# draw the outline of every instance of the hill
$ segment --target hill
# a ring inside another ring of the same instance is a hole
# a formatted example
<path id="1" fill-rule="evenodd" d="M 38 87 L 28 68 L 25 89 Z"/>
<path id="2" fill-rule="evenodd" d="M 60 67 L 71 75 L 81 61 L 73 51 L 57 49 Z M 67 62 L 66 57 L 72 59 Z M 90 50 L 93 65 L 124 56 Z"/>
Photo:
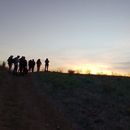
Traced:
<path id="1" fill-rule="evenodd" d="M 33 80 L 32 74 L 29 74 L 25 76 L 21 76 L 19 75 L 17 76 L 7 72 L 8 71 L 0 67 L 0 130 L 60 130 L 58 129 L 67 130 L 78 130 L 66 119 L 65 119 L 62 113 L 58 111 L 48 99 L 48 97 L 39 93 L 38 88 L 34 85 Z"/>
<path id="2" fill-rule="evenodd" d="M 130 78 L 126 77 L 106 76 L 86 75 L 74 74 L 67 74 L 51 72 L 45 73 L 42 72 L 38 73 L 30 73 L 25 76 L 15 76 L 7 72 L 8 71 L 0 67 L 0 130 L 11 130 L 9 129 L 17 130 L 31 130 L 35 129 L 40 130 L 77 130 L 75 129 L 82 130 L 130 130 L 130 104 L 129 106 L 130 98 Z"/>
<path id="3" fill-rule="evenodd" d="M 72 75 L 67 74 L 55 73 L 40 73 L 38 74 L 34 74 L 35 80 L 37 83 L 38 88 L 40 93 L 49 96 L 50 98 L 57 107 L 57 108 L 61 109 L 70 120 L 81 126 L 85 130 L 89 129 L 94 130 L 129 130 L 130 128 L 130 123 L 129 125 L 130 119 L 130 78 L 126 77 L 107 76 L 85 75 L 72 74 Z"/>

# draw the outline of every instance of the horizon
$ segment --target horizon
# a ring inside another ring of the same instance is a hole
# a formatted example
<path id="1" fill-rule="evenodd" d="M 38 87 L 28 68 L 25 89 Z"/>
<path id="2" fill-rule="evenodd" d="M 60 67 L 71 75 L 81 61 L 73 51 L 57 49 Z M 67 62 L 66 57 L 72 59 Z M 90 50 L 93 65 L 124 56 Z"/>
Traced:
<path id="1" fill-rule="evenodd" d="M 129 72 L 128 74 L 126 73 L 122 74 L 124 73 L 116 72 L 107 71 L 103 72 L 105 71 L 99 71 L 101 70 L 97 71 L 93 70 L 90 68 L 89 70 L 89 64 L 88 66 L 87 64 L 88 68 L 84 69 L 78 69 L 80 68 L 78 65 L 78 68 L 72 68 L 74 69 L 70 68 L 60 68 L 62 67 L 56 68 L 52 68 L 52 66 L 50 70 L 50 64 L 49 66 L 49 72 L 65 73 L 68 74 L 66 73 L 71 74 L 76 74 L 87 75 L 85 74 L 92 75 L 97 75 L 112 76 L 117 76 L 130 77 L 130 76 Z M 7 69 L 9 68 L 8 63 L 7 61 L 0 61 L 0 66 L 2 67 L 6 67 Z M 42 64 L 40 68 L 40 71 L 38 72 L 45 72 L 45 65 L 43 61 Z M 36 64 L 35 64 L 34 71 L 35 72 L 37 72 L 37 69 Z M 11 68 L 12 72 L 14 68 L 14 63 L 12 66 L 12 70 Z M 27 69 L 29 69 L 29 67 L 27 64 Z M 32 72 L 28 71 L 30 72 L 27 73 L 34 73 Z M 29 60 L 26 59 L 28 63 Z M 35 63 L 37 62 L 35 60 L 34 59 Z M 2 65 L 5 64 L 5 66 Z M 19 65 L 18 68 L 19 70 Z"/>
<path id="2" fill-rule="evenodd" d="M 122 75 L 129 75 L 130 73 L 130 13 L 129 15 L 130 10 L 129 6 L 130 2 L 129 0 L 112 0 L 108 1 L 104 0 L 85 0 L 68 0 L 64 1 L 60 0 L 22 0 L 24 1 L 16 0 L 0 0 L 0 15 L 1 19 L 0 24 L 0 36 L 1 34 L 0 43 L 1 61 L 6 61 L 10 55 L 18 56 L 16 55 L 25 56 L 27 60 L 32 59 L 36 59 L 40 58 L 44 62 L 45 58 L 49 57 L 50 63 L 50 70 L 58 70 L 66 71 L 70 69 L 81 73 L 85 73 L 89 71 L 93 74 L 101 73 L 106 74 L 110 74 L 115 73 Z"/>

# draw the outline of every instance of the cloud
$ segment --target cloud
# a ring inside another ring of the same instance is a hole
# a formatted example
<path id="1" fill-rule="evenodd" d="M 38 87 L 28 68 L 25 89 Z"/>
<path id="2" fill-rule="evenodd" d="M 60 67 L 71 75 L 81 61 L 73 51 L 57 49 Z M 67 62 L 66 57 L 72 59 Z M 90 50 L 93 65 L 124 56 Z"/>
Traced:
<path id="1" fill-rule="evenodd" d="M 120 62 L 114 63 L 113 68 L 116 70 L 127 72 L 130 72 L 130 61 L 126 61 L 128 62 Z"/>
<path id="2" fill-rule="evenodd" d="M 130 66 L 130 61 L 126 61 L 128 62 L 120 62 L 117 64 L 122 65 Z"/>

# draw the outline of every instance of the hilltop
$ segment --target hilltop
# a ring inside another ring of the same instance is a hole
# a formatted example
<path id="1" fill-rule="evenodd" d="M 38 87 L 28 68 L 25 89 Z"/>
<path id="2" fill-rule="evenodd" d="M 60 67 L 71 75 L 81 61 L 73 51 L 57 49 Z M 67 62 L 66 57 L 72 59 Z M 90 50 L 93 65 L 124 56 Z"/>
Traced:
<path id="1" fill-rule="evenodd" d="M 48 95 L 54 103 L 59 108 L 63 110 L 72 122 L 75 122 L 85 129 L 98 130 L 102 130 L 100 129 L 107 130 L 129 130 L 130 128 L 130 104 L 129 106 L 130 98 L 130 78 L 126 77 L 116 76 L 107 76 L 85 75 L 76 74 L 68 75 L 70 74 L 52 73 L 41 73 L 37 74 L 34 74 L 34 77 L 38 77 L 33 81 L 39 81 L 38 84 L 38 88 L 40 93 Z"/>
<path id="2" fill-rule="evenodd" d="M 6 112 L 0 116 L 0 128 L 6 130 L 11 127 L 15 129 L 27 129 L 33 130 L 33 128 L 38 129 L 54 130 L 58 129 L 65 130 L 71 130 L 75 129 L 86 130 L 92 129 L 91 130 L 130 130 L 130 104 L 129 106 L 130 98 L 130 78 L 126 77 L 116 76 L 102 76 L 90 75 L 70 74 L 66 74 L 53 72 L 43 73 L 44 72 L 36 73 L 30 73 L 24 77 L 16 77 L 2 69 L 0 71 L 0 85 L 1 83 L 0 93 L 1 97 L 0 111 Z M 10 118 L 6 117 L 10 115 Z M 47 116 L 49 118 L 44 118 Z"/>
<path id="3" fill-rule="evenodd" d="M 54 107 L 50 100 L 48 100 L 48 97 L 39 93 L 37 86 L 35 86 L 33 82 L 33 78 L 32 74 L 29 74 L 25 76 L 18 76 L 11 74 L 13 73 L 6 72 L 8 71 L 0 67 L 0 130 L 60 130 L 58 129 L 67 130 L 77 130 L 68 120 L 64 118 L 63 114 L 57 110 L 55 106 Z"/>

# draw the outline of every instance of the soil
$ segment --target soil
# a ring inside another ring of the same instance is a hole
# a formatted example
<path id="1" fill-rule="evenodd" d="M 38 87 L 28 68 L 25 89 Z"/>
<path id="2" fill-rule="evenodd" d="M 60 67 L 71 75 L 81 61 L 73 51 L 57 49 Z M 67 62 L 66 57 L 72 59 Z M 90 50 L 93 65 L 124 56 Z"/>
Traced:
<path id="1" fill-rule="evenodd" d="M 7 72 L 4 72 L 3 78 L 0 79 L 0 130 L 77 130 L 69 121 L 69 120 L 65 118 L 63 113 L 59 112 L 54 105 L 50 102 L 46 96 L 42 95 L 40 95 L 36 89 L 36 87 L 33 83 L 33 79 L 31 74 L 29 74 L 25 76 L 16 76 L 11 74 Z"/>

